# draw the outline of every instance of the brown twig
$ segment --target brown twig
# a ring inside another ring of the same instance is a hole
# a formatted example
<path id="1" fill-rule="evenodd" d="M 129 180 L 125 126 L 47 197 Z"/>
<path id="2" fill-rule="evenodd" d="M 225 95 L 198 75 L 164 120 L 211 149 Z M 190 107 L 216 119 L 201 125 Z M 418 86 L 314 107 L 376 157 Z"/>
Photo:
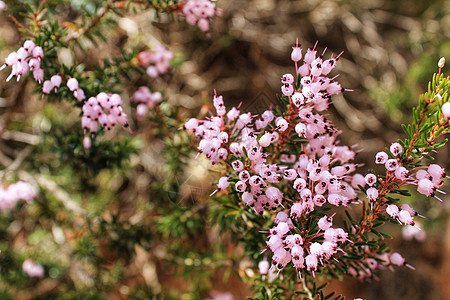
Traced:
<path id="1" fill-rule="evenodd" d="M 75 202 L 71 199 L 69 194 L 65 190 L 60 187 L 53 181 L 49 179 L 45 176 L 41 174 L 38 174 L 34 176 L 38 184 L 42 187 L 52 192 L 61 202 L 66 208 L 75 213 L 79 215 L 86 216 L 87 214 L 86 210 L 82 208 Z"/>
<path id="2" fill-rule="evenodd" d="M 19 22 L 14 16 L 10 15 L 8 16 L 11 21 L 18 27 L 26 31 L 32 36 L 35 34 L 29 29 Z"/>
<path id="3" fill-rule="evenodd" d="M 6 169 L 0 172 L 0 180 L 2 179 L 5 174 L 9 172 L 13 172 L 17 170 L 25 159 L 26 159 L 31 152 L 32 148 L 31 146 L 27 146 L 19 152 L 19 153 L 16 157 L 6 168 Z"/>
<path id="4" fill-rule="evenodd" d="M 73 43 L 74 42 L 78 40 L 78 38 L 82 36 L 83 35 L 87 35 L 91 32 L 99 25 L 101 21 L 105 16 L 112 8 L 110 5 L 107 5 L 102 13 L 92 20 L 91 24 L 80 33 L 76 36 L 71 37 L 67 42 L 67 44 Z"/>

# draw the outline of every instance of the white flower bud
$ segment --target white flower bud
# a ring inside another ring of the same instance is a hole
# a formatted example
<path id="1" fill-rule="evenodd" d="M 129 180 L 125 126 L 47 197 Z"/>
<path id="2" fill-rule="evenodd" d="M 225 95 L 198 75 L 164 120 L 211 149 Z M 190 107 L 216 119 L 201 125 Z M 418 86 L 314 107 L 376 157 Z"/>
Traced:
<path id="1" fill-rule="evenodd" d="M 438 63 L 438 66 L 439 68 L 443 68 L 445 64 L 445 57 L 441 57 Z"/>

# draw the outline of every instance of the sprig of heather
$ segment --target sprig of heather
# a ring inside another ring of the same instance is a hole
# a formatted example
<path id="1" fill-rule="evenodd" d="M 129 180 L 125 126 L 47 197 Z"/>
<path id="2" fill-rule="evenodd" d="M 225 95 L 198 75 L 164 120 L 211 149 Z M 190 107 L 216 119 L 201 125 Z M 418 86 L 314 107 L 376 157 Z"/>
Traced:
<path id="1" fill-rule="evenodd" d="M 384 220 L 391 217 L 400 224 L 414 225 L 413 217 L 418 214 L 409 206 L 404 204 L 399 207 L 388 193 L 402 193 L 399 188 L 406 185 L 414 185 L 419 193 L 434 197 L 445 176 L 444 170 L 439 165 L 420 166 L 423 158 L 431 158 L 430 153 L 446 143 L 434 141 L 448 131 L 450 109 L 447 100 L 450 80 L 440 73 L 443 63 L 439 63 L 439 73 L 435 75 L 427 93 L 422 97 L 414 113 L 415 119 L 412 125 L 403 127 L 409 139 L 394 143 L 386 151 L 377 154 L 376 163 L 385 165 L 386 171 L 385 175 L 367 174 L 353 174 L 359 165 L 353 162 L 356 154 L 352 147 L 339 145 L 338 137 L 340 133 L 323 113 L 333 101 L 332 96 L 345 91 L 335 79 L 327 77 L 336 65 L 342 53 L 325 58 L 326 49 L 318 56 L 316 46 L 307 50 L 303 58 L 301 46 L 297 42 L 292 51 L 291 58 L 295 65 L 295 74 L 283 74 L 280 100 L 285 107 L 284 112 L 270 109 L 259 115 L 241 112 L 239 106 L 227 111 L 222 97 L 215 92 L 213 103 L 217 113 L 204 120 L 190 119 L 182 128 L 191 131 L 200 139 L 198 151 L 205 154 L 212 164 L 222 163 L 225 167 L 224 176 L 219 179 L 215 193 L 227 190 L 231 185 L 238 194 L 243 203 L 257 213 L 274 219 L 273 227 L 267 230 L 267 247 L 260 252 L 271 251 L 272 265 L 265 258 L 259 265 L 260 272 L 272 279 L 290 264 L 297 272 L 306 290 L 308 285 L 304 278 L 315 277 L 315 272 L 324 272 L 336 277 L 345 274 L 360 278 L 370 277 L 376 269 L 397 265 L 408 265 L 399 253 L 391 254 L 378 240 L 368 237 L 368 233 L 383 235 L 374 229 L 377 219 Z M 355 222 L 347 212 L 352 224 L 341 228 L 333 226 L 334 208 L 341 206 L 348 207 L 362 204 L 362 214 L 360 222 Z"/>
<path id="2" fill-rule="evenodd" d="M 351 238 L 357 243 L 362 241 L 366 238 L 368 233 L 373 232 L 380 233 L 373 228 L 379 225 L 381 220 L 390 219 L 403 225 L 416 226 L 414 217 L 420 216 L 412 207 L 391 196 L 390 194 L 410 196 L 404 188 L 410 186 L 415 189 L 421 194 L 441 200 L 435 193 L 445 194 L 439 189 L 443 184 L 446 173 L 443 167 L 433 163 L 427 164 L 423 159 L 433 159 L 431 154 L 446 144 L 447 140 L 435 141 L 440 137 L 449 132 L 449 124 L 450 115 L 446 110 L 450 105 L 448 101 L 448 95 L 450 91 L 450 78 L 440 74 L 446 60 L 442 58 L 438 63 L 439 71 L 433 78 L 428 87 L 428 91 L 420 97 L 418 107 L 414 109 L 412 124 L 403 127 L 407 138 L 394 143 L 385 151 L 378 152 L 374 162 L 385 166 L 385 173 L 377 175 L 373 174 L 368 175 L 374 187 L 367 189 L 366 192 L 370 205 L 364 202 L 363 215 L 360 222 L 354 222 L 351 234 Z M 380 258 L 384 257 L 381 261 L 390 262 L 386 257 L 387 253 L 381 253 L 377 247 L 369 248 L 365 246 L 358 248 L 348 244 L 344 250 L 365 258 L 372 261 L 369 269 L 362 265 L 364 261 L 352 262 L 351 274 L 360 278 L 365 278 L 373 276 L 373 271 L 383 266 L 380 262 Z M 391 263 L 398 265 L 408 265 L 399 253 L 391 255 Z M 353 180 L 364 190 L 367 183 L 361 174 L 355 174 Z"/>
<path id="3" fill-rule="evenodd" d="M 170 60 L 174 58 L 174 54 L 164 46 L 160 45 L 152 51 L 147 50 L 140 52 L 137 56 L 140 65 L 146 68 L 147 75 L 151 78 L 160 78 L 167 73 L 168 73 L 171 67 Z M 137 103 L 136 112 L 138 118 L 143 117 L 149 109 L 153 109 L 157 105 L 163 100 L 162 93 L 157 91 L 151 92 L 149 88 L 145 86 L 141 86 L 133 95 L 131 99 L 133 102 Z"/>
<path id="4" fill-rule="evenodd" d="M 81 126 L 85 132 L 85 136 L 83 140 L 83 146 L 87 149 L 91 147 L 91 142 L 88 131 L 92 134 L 96 133 L 99 125 L 106 130 L 110 129 L 118 123 L 127 128 L 128 124 L 127 115 L 121 106 L 122 102 L 120 95 L 102 92 L 94 97 L 91 97 L 86 101 L 85 91 L 81 88 L 77 79 L 69 76 L 64 76 L 59 74 L 49 75 L 50 79 L 44 81 L 44 71 L 41 67 L 41 62 L 44 57 L 44 51 L 42 47 L 37 45 L 31 40 L 27 40 L 18 50 L 10 53 L 5 59 L 5 63 L 0 69 L 1 70 L 7 67 L 11 67 L 11 72 L 6 80 L 8 81 L 16 75 L 17 81 L 29 71 L 33 71 L 33 76 L 36 82 L 40 85 L 42 84 L 42 98 L 51 93 L 57 93 L 63 82 L 77 101 L 82 102 L 83 115 L 81 121 Z"/>
<path id="5" fill-rule="evenodd" d="M 306 270 L 313 272 L 317 270 L 319 264 L 324 264 L 339 250 L 338 245 L 347 240 L 348 234 L 341 228 L 332 228 L 332 219 L 321 213 L 320 229 L 313 232 L 306 228 L 306 220 L 311 212 L 327 203 L 336 206 L 347 206 L 357 200 L 357 194 L 346 179 L 348 174 L 354 171 L 357 166 L 350 162 L 356 154 L 349 146 L 337 146 L 338 129 L 319 112 L 326 110 L 332 101 L 331 96 L 342 92 L 341 85 L 327 76 L 334 67 L 340 55 L 323 60 L 324 53 L 316 58 L 317 52 L 314 48 L 308 49 L 302 64 L 296 71 L 297 79 L 291 74 L 283 74 L 281 89 L 284 99 L 288 103 L 286 113 L 277 116 L 269 109 L 260 116 L 242 113 L 235 107 L 227 112 L 221 96 L 214 95 L 214 104 L 218 114 L 207 120 L 190 119 L 183 127 L 192 131 L 201 138 L 198 150 L 215 164 L 226 160 L 233 170 L 219 180 L 217 191 L 225 190 L 232 182 L 235 189 L 241 196 L 242 201 L 258 214 L 263 215 L 265 211 L 280 210 L 275 219 L 275 226 L 268 233 L 267 248 L 273 252 L 271 269 L 281 271 L 290 261 L 300 275 L 306 264 Z M 294 49 L 292 56 L 296 65 L 301 59 L 298 44 Z M 294 145 L 301 149 L 300 154 L 279 154 L 287 151 Z"/>

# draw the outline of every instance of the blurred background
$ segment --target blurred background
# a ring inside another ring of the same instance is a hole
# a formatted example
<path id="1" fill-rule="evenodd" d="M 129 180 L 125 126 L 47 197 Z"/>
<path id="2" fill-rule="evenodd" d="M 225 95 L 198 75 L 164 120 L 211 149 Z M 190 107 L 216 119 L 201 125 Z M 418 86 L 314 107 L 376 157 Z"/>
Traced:
<path id="1" fill-rule="evenodd" d="M 0 283 L 4 293 L 22 299 L 64 296 L 71 299 L 81 295 L 91 295 L 93 286 L 106 299 L 144 299 L 148 297 L 174 299 L 209 299 L 220 296 L 243 300 L 252 293 L 238 277 L 251 277 L 256 270 L 237 243 L 236 237 L 220 230 L 208 201 L 208 194 L 214 189 L 212 182 L 217 176 L 201 158 L 190 164 L 195 153 L 181 151 L 184 143 L 178 134 L 171 143 L 164 135 L 164 129 L 155 125 L 156 120 L 132 120 L 133 136 L 123 138 L 136 151 L 121 165 L 79 175 L 79 165 L 71 155 L 72 148 L 55 157 L 48 153 L 67 142 L 63 138 L 67 133 L 64 128 L 79 130 L 78 112 L 63 103 L 48 104 L 33 92 L 33 85 L 26 81 L 5 84 L 6 71 L 0 74 L 1 150 L 0 164 L 5 168 L 21 153 L 27 155 L 19 169 L 30 170 L 24 177 L 30 176 L 41 187 L 43 196 L 28 208 L 21 208 L 11 216 L 2 215 L 0 266 L 11 271 L 30 254 L 44 266 L 49 276 L 41 281 L 26 280 L 19 274 Z M 327 47 L 325 57 L 344 51 L 334 72 L 342 86 L 353 91 L 343 93 L 334 104 L 329 116 L 341 131 L 342 144 L 355 145 L 365 150 L 358 154 L 356 161 L 365 165 L 359 171 L 364 174 L 371 169 L 380 170 L 374 163 L 374 155 L 404 135 L 400 125 L 412 119 L 411 112 L 437 68 L 438 59 L 443 56 L 450 60 L 450 2 L 443 0 L 396 1 L 382 0 L 339 1 L 317 0 L 218 0 L 216 5 L 223 10 L 223 16 L 214 18 L 209 38 L 197 28 L 162 15 L 157 19 L 152 9 L 115 18 L 119 29 L 104 29 L 108 42 L 86 52 L 58 53 L 60 61 L 66 63 L 82 63 L 88 66 L 128 48 L 153 48 L 161 43 L 174 52 L 179 62 L 167 78 L 150 82 L 145 76 L 135 77 L 122 93 L 125 100 L 141 85 L 150 84 L 153 90 L 163 91 L 168 104 L 180 108 L 176 115 L 180 124 L 169 124 L 169 129 L 178 126 L 188 117 L 205 114 L 205 105 L 211 101 L 214 89 L 223 96 L 228 107 L 242 103 L 243 108 L 257 113 L 277 103 L 276 94 L 280 94 L 280 75 L 295 71 L 289 55 L 297 37 L 305 50 L 318 42 L 318 53 Z M 427 236 L 422 239 L 404 239 L 400 226 L 386 226 L 393 239 L 387 242 L 417 269 L 398 268 L 393 272 L 387 270 L 379 274 L 379 279 L 368 283 L 346 278 L 327 287 L 352 299 L 450 299 L 450 248 L 449 197 L 443 196 L 444 203 L 417 195 L 408 200 L 425 219 L 419 221 Z M 0 58 L 5 57 L 23 41 L 11 19 L 0 13 Z M 60 18 L 74 22 L 83 17 L 73 11 L 84 2 L 74 0 Z M 450 168 L 447 145 L 436 155 L 438 163 Z M 68 214 L 60 204 L 65 198 L 77 204 Z M 86 224 L 95 224 L 93 232 L 86 228 Z M 133 116 L 134 106 L 124 108 Z M 115 140 L 114 134 L 107 134 L 106 139 Z M 116 154 L 115 160 L 120 160 L 120 153 L 112 151 Z"/>

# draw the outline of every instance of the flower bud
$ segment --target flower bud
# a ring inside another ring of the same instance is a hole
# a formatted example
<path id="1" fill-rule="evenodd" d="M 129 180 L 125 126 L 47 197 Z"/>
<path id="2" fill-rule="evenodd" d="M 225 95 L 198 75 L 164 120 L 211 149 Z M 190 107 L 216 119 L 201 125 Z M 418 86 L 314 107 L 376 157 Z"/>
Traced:
<path id="1" fill-rule="evenodd" d="M 266 132 L 260 139 L 259 142 L 260 146 L 265 147 L 269 146 L 271 142 L 272 138 L 272 135 L 270 133 Z"/>
<path id="2" fill-rule="evenodd" d="M 52 79 L 50 79 L 53 84 L 55 88 L 58 88 L 60 85 L 62 81 L 62 80 L 61 76 L 57 75 L 55 75 L 50 78 Z"/>
<path id="3" fill-rule="evenodd" d="M 85 149 L 90 149 L 91 145 L 91 139 L 87 136 L 86 135 L 83 139 L 83 145 Z"/>
<path id="4" fill-rule="evenodd" d="M 49 80 L 45 80 L 47 81 L 44 81 L 42 91 L 45 94 L 49 94 L 54 87 L 53 83 Z"/>
<path id="5" fill-rule="evenodd" d="M 262 275 L 266 275 L 267 274 L 270 267 L 270 265 L 268 261 L 266 260 L 264 260 L 259 262 L 258 267 L 259 270 Z"/>
<path id="6" fill-rule="evenodd" d="M 78 81 L 74 78 L 70 78 L 67 83 L 67 87 L 68 87 L 70 91 L 74 91 L 78 89 Z"/>
<path id="7" fill-rule="evenodd" d="M 391 264 L 398 265 L 396 266 L 401 266 L 405 264 L 405 259 L 398 253 L 393 253 L 392 255 L 391 253 L 390 260 Z"/>
<path id="8" fill-rule="evenodd" d="M 297 62 L 301 60 L 302 56 L 302 51 L 300 47 L 296 46 L 294 47 L 293 48 L 293 49 L 291 53 L 291 57 L 292 61 Z"/>
<path id="9" fill-rule="evenodd" d="M 443 68 L 445 64 L 445 57 L 441 57 L 438 63 L 438 66 L 439 68 Z"/>

